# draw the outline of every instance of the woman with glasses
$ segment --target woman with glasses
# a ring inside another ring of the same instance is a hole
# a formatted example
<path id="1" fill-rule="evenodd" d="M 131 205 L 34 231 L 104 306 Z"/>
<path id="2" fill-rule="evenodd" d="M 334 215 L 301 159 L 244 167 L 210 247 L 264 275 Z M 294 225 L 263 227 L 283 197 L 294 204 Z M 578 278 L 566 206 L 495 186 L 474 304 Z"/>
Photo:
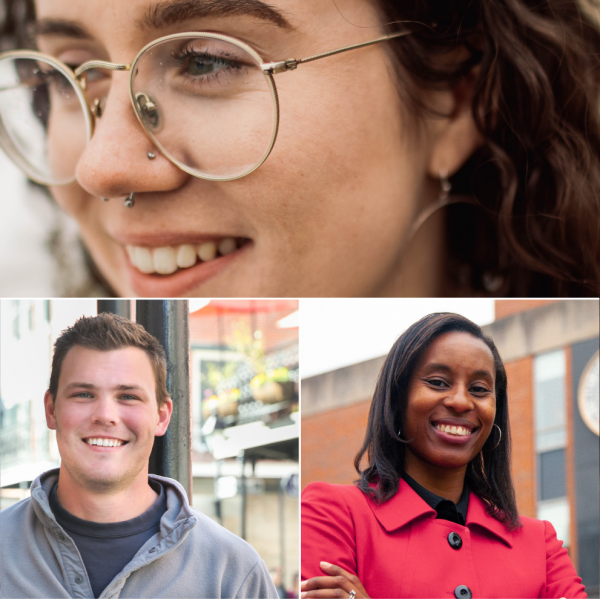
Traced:
<path id="1" fill-rule="evenodd" d="M 373 394 L 365 440 L 354 462 L 360 477 L 355 486 L 313 482 L 302 492 L 302 575 L 301 594 L 302 598 L 429 597 L 468 599 L 480 597 L 588 597 L 568 555 L 550 522 L 518 516 L 510 466 L 511 453 L 506 371 L 495 345 L 476 324 L 458 314 L 440 313 L 426 316 L 408 328 L 394 344 L 383 365 Z"/>
<path id="2" fill-rule="evenodd" d="M 0 146 L 31 179 L 49 187 L 58 205 L 76 219 L 94 271 L 113 294 L 124 296 L 273 296 L 598 295 L 600 244 L 598 196 L 600 185 L 599 65 L 600 35 L 594 21 L 577 2 L 400 2 L 389 0 L 262 0 L 193 2 L 182 0 L 91 1 L 37 0 L 34 13 L 23 15 L 31 37 L 20 45 L 36 48 L 0 54 Z"/>

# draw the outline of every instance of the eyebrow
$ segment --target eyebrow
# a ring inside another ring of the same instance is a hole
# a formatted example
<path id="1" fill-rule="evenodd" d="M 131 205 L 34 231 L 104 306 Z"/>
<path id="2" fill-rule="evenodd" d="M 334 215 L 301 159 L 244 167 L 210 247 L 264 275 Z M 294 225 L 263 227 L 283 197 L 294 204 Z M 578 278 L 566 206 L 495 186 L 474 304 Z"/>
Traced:
<path id="1" fill-rule="evenodd" d="M 167 1 L 163 0 L 150 7 L 144 18 L 138 21 L 138 27 L 145 28 L 159 29 L 194 18 L 203 18 L 211 16 L 252 16 L 274 24 L 283 29 L 294 29 L 282 12 L 274 7 L 260 0 L 173 0 Z"/>
<path id="2" fill-rule="evenodd" d="M 159 2 L 149 8 L 147 14 L 135 22 L 139 29 L 159 29 L 195 18 L 205 18 L 211 16 L 253 16 L 276 25 L 281 28 L 291 30 L 295 29 L 285 17 L 283 12 L 270 5 L 258 0 L 172 0 Z M 36 21 L 33 25 L 33 33 L 34 37 L 54 35 L 83 40 L 94 40 L 94 36 L 79 23 L 65 19 L 44 18 Z"/>
<path id="3" fill-rule="evenodd" d="M 65 388 L 65 390 L 74 389 L 74 388 L 95 390 L 99 388 L 92 383 L 80 382 L 74 382 L 69 384 Z M 111 390 L 116 391 L 130 391 L 135 390 L 143 393 L 144 389 L 138 385 L 120 384 L 112 388 Z"/>
<path id="4" fill-rule="evenodd" d="M 33 33 L 35 37 L 50 35 L 56 35 L 68 37 L 76 39 L 90 40 L 94 39 L 92 35 L 80 25 L 72 21 L 60 19 L 42 19 L 35 22 L 33 26 Z"/>

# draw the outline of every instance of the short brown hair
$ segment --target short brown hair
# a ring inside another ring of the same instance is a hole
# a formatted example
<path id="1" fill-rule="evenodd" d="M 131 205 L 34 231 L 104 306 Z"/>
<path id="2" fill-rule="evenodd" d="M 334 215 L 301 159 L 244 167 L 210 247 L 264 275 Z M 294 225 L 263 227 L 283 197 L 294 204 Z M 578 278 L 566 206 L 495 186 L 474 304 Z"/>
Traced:
<path id="1" fill-rule="evenodd" d="M 156 397 L 159 409 L 169 396 L 166 386 L 166 356 L 163 348 L 157 339 L 146 331 L 141 325 L 114 314 L 108 313 L 102 313 L 97 316 L 91 317 L 82 317 L 76 321 L 74 325 L 65 329 L 55 342 L 49 387 L 49 391 L 55 402 L 62 365 L 67 354 L 74 346 L 78 346 L 99 351 L 111 351 L 131 347 L 136 347 L 144 351 L 150 360 L 155 377 Z"/>

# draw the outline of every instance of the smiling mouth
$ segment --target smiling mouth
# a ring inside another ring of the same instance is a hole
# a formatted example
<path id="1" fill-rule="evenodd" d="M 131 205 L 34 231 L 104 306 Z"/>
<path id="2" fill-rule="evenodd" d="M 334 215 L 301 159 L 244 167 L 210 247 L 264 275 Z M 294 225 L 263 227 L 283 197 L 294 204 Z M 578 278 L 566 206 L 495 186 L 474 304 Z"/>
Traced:
<path id="1" fill-rule="evenodd" d="M 475 429 L 469 429 L 465 427 L 451 425 L 437 424 L 433 426 L 438 431 L 459 437 L 467 437 L 472 435 Z"/>
<path id="2" fill-rule="evenodd" d="M 198 244 L 186 244 L 171 246 L 150 247 L 129 245 L 125 246 L 130 261 L 134 268 L 145 274 L 171 275 L 179 270 L 191 268 L 197 264 L 210 262 L 229 255 L 244 247 L 250 240 L 246 238 L 225 237 L 218 239 L 207 241 Z"/>
<path id="3" fill-rule="evenodd" d="M 85 443 L 92 446 L 109 447 L 119 447 L 127 444 L 129 442 L 117 439 L 99 438 L 87 438 L 81 440 Z"/>

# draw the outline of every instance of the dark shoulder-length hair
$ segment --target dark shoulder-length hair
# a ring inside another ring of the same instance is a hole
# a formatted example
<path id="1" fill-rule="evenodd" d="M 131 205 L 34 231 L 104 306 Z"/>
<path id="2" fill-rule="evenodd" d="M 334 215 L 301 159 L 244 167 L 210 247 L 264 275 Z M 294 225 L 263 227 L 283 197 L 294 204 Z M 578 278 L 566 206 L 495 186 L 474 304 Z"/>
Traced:
<path id="1" fill-rule="evenodd" d="M 409 385 L 413 374 L 426 350 L 435 339 L 447 332 L 466 332 L 483 341 L 493 353 L 495 368 L 496 415 L 494 423 L 503 431 L 499 444 L 496 434 L 490 434 L 481 451 L 467 466 L 465 481 L 471 491 L 483 500 L 490 515 L 512 530 L 520 526 L 510 470 L 510 434 L 507 393 L 507 379 L 504 366 L 494 342 L 474 323 L 461 315 L 450 313 L 434 313 L 423 318 L 409 327 L 397 340 L 390 351 L 379 374 L 370 410 L 365 440 L 353 463 L 361 477 L 355 482 L 359 488 L 378 502 L 385 502 L 397 493 L 400 479 L 405 469 L 406 441 L 399 438 L 397 431 L 401 430 L 406 409 Z M 361 462 L 366 453 L 368 463 L 367 467 L 361 470 Z"/>
<path id="2" fill-rule="evenodd" d="M 598 296 L 600 289 L 600 6 L 597 0 L 373 0 L 389 33 L 408 27 L 412 34 L 389 42 L 401 97 L 407 102 L 411 116 L 428 113 L 427 100 L 421 90 L 448 90 L 466 79 L 474 80 L 471 112 L 484 143 L 451 179 L 452 192 L 469 199 L 475 205 L 459 204 L 447 207 L 448 270 L 466 293 L 485 293 L 497 296 Z"/>

